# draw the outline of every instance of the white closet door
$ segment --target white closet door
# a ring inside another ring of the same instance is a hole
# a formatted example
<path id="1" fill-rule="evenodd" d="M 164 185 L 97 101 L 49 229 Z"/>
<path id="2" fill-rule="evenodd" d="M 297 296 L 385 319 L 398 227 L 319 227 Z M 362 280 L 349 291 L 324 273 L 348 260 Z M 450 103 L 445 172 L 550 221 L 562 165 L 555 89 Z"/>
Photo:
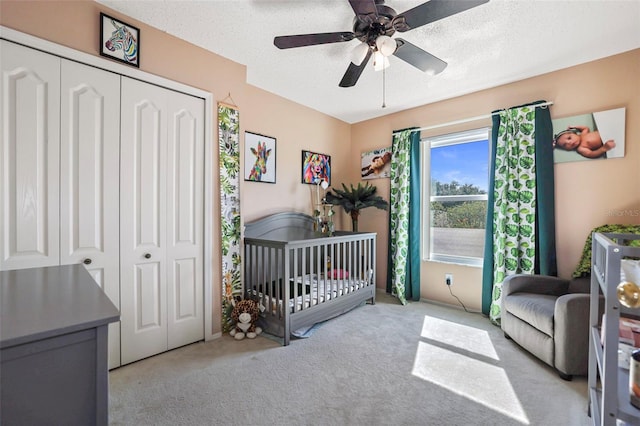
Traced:
<path id="1" fill-rule="evenodd" d="M 121 83 L 122 114 L 121 119 L 121 233 L 121 352 L 123 364 L 167 350 L 167 295 L 166 250 L 166 168 L 167 145 L 166 91 L 155 86 L 123 77 Z"/>
<path id="2" fill-rule="evenodd" d="M 120 307 L 119 239 L 119 204 L 120 76 L 92 67 L 63 59 L 61 65 L 61 110 L 60 185 L 60 250 L 61 264 L 71 264 L 84 263 L 88 271 L 115 305 Z M 109 368 L 120 366 L 120 323 L 109 323 Z"/>
<path id="3" fill-rule="evenodd" d="M 1 229 L 0 270 L 59 265 L 59 106 L 60 94 L 60 58 L 1 40 L 0 45 L 0 65 L 2 73 L 0 88 L 0 225 Z"/>
<path id="4" fill-rule="evenodd" d="M 204 137 L 204 100 L 175 92 L 169 92 L 168 113 L 168 166 L 166 175 L 168 179 L 167 210 L 168 237 L 167 242 L 168 336 L 168 350 L 203 339 L 204 333 L 203 298 L 203 195 Z"/>

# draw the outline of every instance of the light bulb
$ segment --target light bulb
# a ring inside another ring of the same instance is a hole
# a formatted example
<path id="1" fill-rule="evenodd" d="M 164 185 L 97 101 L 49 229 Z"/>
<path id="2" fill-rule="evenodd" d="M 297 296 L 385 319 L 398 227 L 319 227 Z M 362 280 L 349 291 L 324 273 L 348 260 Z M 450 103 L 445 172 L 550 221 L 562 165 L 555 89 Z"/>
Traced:
<path id="1" fill-rule="evenodd" d="M 376 51 L 373 56 L 374 56 L 374 70 L 376 71 L 380 71 L 389 67 L 389 61 L 387 57 L 383 56 L 380 52 Z"/>
<path id="2" fill-rule="evenodd" d="M 396 41 L 390 37 L 385 35 L 380 35 L 376 40 L 376 45 L 377 49 L 382 55 L 386 57 L 392 55 L 395 51 L 397 47 Z"/>
<path id="3" fill-rule="evenodd" d="M 351 52 L 351 62 L 355 65 L 359 66 L 365 58 L 370 47 L 365 43 L 360 43 L 354 47 L 354 48 Z"/>
<path id="4" fill-rule="evenodd" d="M 616 288 L 617 292 L 617 297 L 622 305 L 628 308 L 636 308 L 640 307 L 640 288 L 634 283 L 626 281 L 622 281 Z"/>

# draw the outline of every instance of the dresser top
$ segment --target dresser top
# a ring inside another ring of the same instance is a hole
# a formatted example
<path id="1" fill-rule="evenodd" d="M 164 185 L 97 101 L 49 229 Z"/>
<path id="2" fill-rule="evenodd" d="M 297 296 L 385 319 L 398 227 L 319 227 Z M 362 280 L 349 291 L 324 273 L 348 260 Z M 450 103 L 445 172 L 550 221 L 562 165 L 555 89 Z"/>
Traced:
<path id="1" fill-rule="evenodd" d="M 0 272 L 0 349 L 104 325 L 119 320 L 118 310 L 81 264 L 27 269 Z"/>

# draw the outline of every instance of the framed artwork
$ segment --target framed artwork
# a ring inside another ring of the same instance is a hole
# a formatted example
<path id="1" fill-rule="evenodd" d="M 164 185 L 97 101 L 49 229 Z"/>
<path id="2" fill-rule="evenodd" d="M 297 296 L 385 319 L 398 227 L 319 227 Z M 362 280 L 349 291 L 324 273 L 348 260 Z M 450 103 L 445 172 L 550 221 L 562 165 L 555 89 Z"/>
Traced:
<path id="1" fill-rule="evenodd" d="M 249 181 L 271 183 L 276 183 L 276 139 L 271 137 L 251 132 L 245 131 L 245 153 L 244 158 L 245 166 L 244 180 Z"/>
<path id="2" fill-rule="evenodd" d="M 361 153 L 361 176 L 363 180 L 381 178 L 389 178 L 390 174 L 392 153 L 392 147 L 388 147 Z"/>
<path id="3" fill-rule="evenodd" d="M 304 150 L 302 152 L 302 183 L 309 184 L 316 184 L 323 180 L 331 186 L 331 156 Z"/>
<path id="4" fill-rule="evenodd" d="M 625 107 L 615 109 L 555 119 L 552 120 L 553 132 L 554 163 L 599 159 L 623 158 L 625 154 Z"/>
<path id="5" fill-rule="evenodd" d="M 119 61 L 132 66 L 139 67 L 140 53 L 140 29 L 100 12 L 100 44 L 99 49 L 100 55 Z"/>

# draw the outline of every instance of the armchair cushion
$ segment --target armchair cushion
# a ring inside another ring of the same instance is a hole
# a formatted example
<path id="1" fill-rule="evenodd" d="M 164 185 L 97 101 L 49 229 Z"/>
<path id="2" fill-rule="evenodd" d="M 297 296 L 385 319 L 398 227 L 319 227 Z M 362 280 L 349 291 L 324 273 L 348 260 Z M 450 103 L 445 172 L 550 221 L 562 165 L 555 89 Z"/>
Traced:
<path id="1" fill-rule="evenodd" d="M 504 299 L 503 309 L 506 310 L 514 316 L 526 322 L 533 327 L 551 337 L 553 337 L 554 331 L 554 313 L 557 297 L 553 295 L 526 293 L 516 293 Z"/>

